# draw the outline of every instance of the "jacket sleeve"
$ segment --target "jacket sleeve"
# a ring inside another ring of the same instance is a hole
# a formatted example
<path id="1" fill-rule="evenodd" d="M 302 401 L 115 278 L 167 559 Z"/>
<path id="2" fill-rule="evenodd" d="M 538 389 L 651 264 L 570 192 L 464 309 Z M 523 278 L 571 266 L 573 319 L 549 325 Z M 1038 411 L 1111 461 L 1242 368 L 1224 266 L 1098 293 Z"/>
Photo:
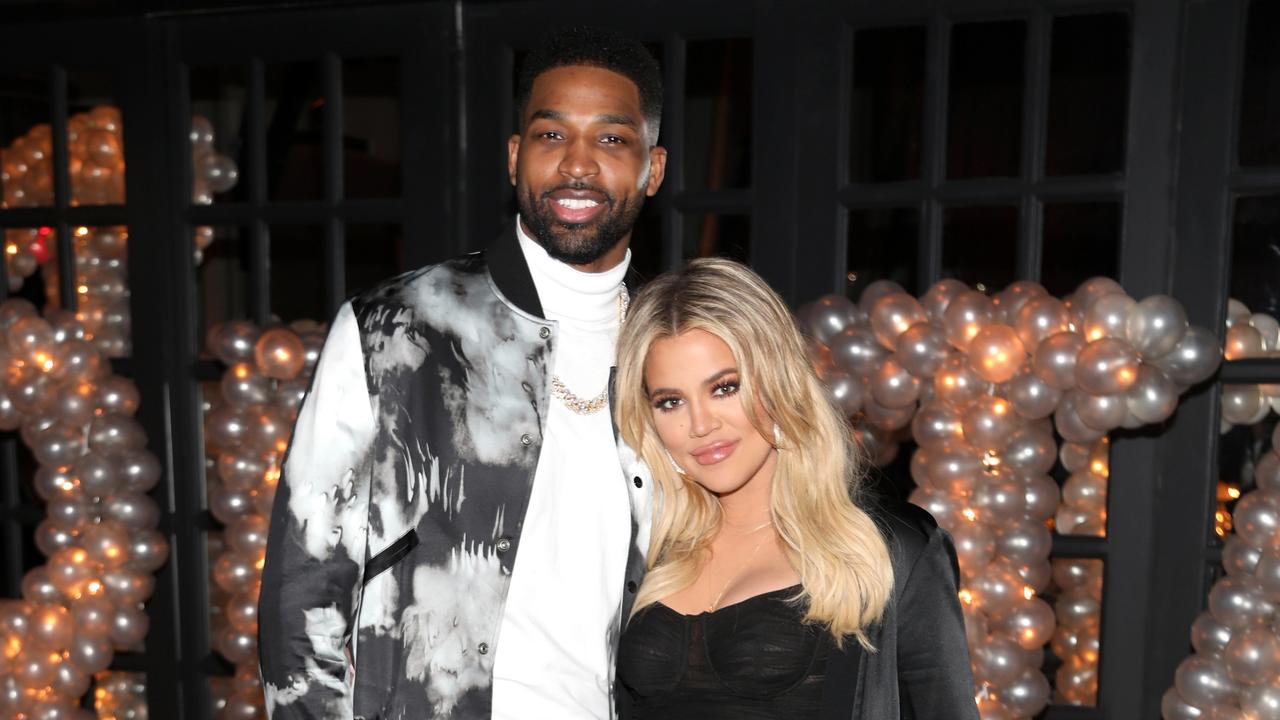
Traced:
<path id="1" fill-rule="evenodd" d="M 259 657 L 268 716 L 277 720 L 352 718 L 350 642 L 354 629 L 364 567 L 374 421 L 358 325 L 350 303 L 340 307 L 327 338 L 308 393 L 300 409 L 274 501 L 259 600 Z"/>
<path id="2" fill-rule="evenodd" d="M 903 586 L 897 613 L 899 696 L 903 717 L 918 720 L 979 720 L 962 615 L 957 595 L 959 571 L 953 545 L 946 532 L 935 525 L 927 531 L 928 537 Z"/>

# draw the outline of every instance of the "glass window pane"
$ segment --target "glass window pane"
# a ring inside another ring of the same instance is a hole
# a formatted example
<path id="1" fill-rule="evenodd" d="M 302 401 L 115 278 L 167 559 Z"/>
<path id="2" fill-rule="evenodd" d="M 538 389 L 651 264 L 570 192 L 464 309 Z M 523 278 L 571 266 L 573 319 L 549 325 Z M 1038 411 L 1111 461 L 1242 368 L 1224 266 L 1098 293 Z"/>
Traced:
<path id="1" fill-rule="evenodd" d="M 1041 283 L 1055 296 L 1064 297 L 1076 288 L 1082 281 L 1095 276 L 1118 277 L 1118 270 L 1121 224 L 1121 205 L 1117 202 L 1092 202 L 1088 203 L 1047 203 L 1044 207 L 1043 245 Z"/>
<path id="2" fill-rule="evenodd" d="M 367 289 L 409 268 L 404 267 L 404 249 L 403 234 L 399 224 L 351 224 L 346 227 L 345 240 L 345 296 L 349 296 Z M 326 322 L 328 318 L 313 318 Z"/>
<path id="3" fill-rule="evenodd" d="M 1119 172 L 1123 170 L 1130 49 L 1130 17 L 1123 13 L 1060 17 L 1053 20 L 1047 129 L 1046 174 L 1057 175 Z"/>
<path id="4" fill-rule="evenodd" d="M 956 278 L 982 291 L 993 293 L 1003 288 L 1016 279 L 1016 261 L 1018 208 L 1011 206 L 948 207 L 944 212 L 943 237 L 943 261 L 942 276 Z"/>
<path id="5" fill-rule="evenodd" d="M 855 32 L 853 86 L 850 107 L 850 179 L 855 182 L 877 182 L 919 179 L 922 147 L 926 46 L 926 28 L 913 27 L 864 29 Z"/>
<path id="6" fill-rule="evenodd" d="M 1280 45 L 1275 41 L 1280 35 L 1280 3 L 1255 0 L 1250 3 L 1243 74 L 1239 150 L 1240 166 L 1280 165 Z"/>
<path id="7" fill-rule="evenodd" d="M 849 217 L 845 295 L 856 301 L 869 283 L 883 279 L 891 280 L 898 283 L 910 294 L 917 295 L 919 231 L 919 211 L 913 208 L 877 209 L 850 210 Z"/>
<path id="8" fill-rule="evenodd" d="M 749 38 L 690 41 L 687 46 L 684 137 L 685 159 L 683 168 L 686 189 L 748 188 L 751 183 L 752 42 Z"/>
<path id="9" fill-rule="evenodd" d="M 125 160 L 123 140 L 123 122 L 118 103 L 114 99 L 113 81 L 109 73 L 84 69 L 73 69 L 68 72 L 68 165 L 71 192 L 70 205 L 124 204 L 125 200 Z"/>
<path id="10" fill-rule="evenodd" d="M 190 75 L 192 126 L 192 169 L 193 175 L 192 198 L 198 205 L 203 197 L 217 202 L 248 199 L 247 182 L 241 181 L 239 169 L 247 167 L 245 137 L 247 90 L 247 70 L 243 65 L 191 68 Z"/>
<path id="11" fill-rule="evenodd" d="M 633 228 L 629 245 L 631 252 L 630 271 L 636 273 L 641 283 L 652 278 L 666 269 L 664 265 L 663 219 L 657 196 L 647 199 Z"/>
<path id="12" fill-rule="evenodd" d="M 683 258 L 687 260 L 692 258 L 718 256 L 733 258 L 745 263 L 749 261 L 750 239 L 750 215 L 684 214 L 684 241 Z"/>
<path id="13" fill-rule="evenodd" d="M 323 194 L 322 110 L 325 102 L 321 90 L 322 78 L 320 66 L 313 62 L 267 64 L 265 71 L 266 164 L 269 199 L 283 201 L 320 199 Z"/>
<path id="14" fill-rule="evenodd" d="M 2 67 L 0 71 L 0 86 L 6 89 L 0 99 L 0 187 L 3 191 L 3 201 L 0 206 L 6 208 L 49 206 L 53 204 L 53 184 L 51 170 L 51 141 L 49 119 L 48 77 L 44 72 L 27 71 L 11 67 Z"/>
<path id="15" fill-rule="evenodd" d="M 1010 177 L 1019 175 L 1022 131 L 1024 56 L 1026 21 L 1006 21 L 956 24 L 952 29 L 947 124 L 947 178 L 1004 176 Z"/>
<path id="16" fill-rule="evenodd" d="M 287 323 L 302 319 L 325 321 L 328 314 L 324 309 L 323 282 L 324 278 L 323 251 L 324 234 L 321 226 L 275 225 L 270 228 L 270 307 L 272 315 Z"/>
<path id="17" fill-rule="evenodd" d="M 1254 312 L 1263 312 L 1273 316 L 1280 316 L 1280 195 L 1241 198 L 1236 201 L 1232 245 L 1230 296 L 1241 301 Z"/>
<path id="18" fill-rule="evenodd" d="M 344 195 L 354 198 L 399 196 L 401 187 L 400 60 L 393 58 L 343 59 L 344 128 L 343 147 L 344 177 Z"/>
<path id="19" fill-rule="evenodd" d="M 197 340 L 201 345 L 201 353 L 212 355 L 203 345 L 210 329 L 217 324 L 230 320 L 247 319 L 250 313 L 248 307 L 249 285 L 249 244 L 247 232 L 237 226 L 216 226 L 196 229 L 198 234 L 209 239 L 195 261 L 196 308 L 199 333 Z"/>

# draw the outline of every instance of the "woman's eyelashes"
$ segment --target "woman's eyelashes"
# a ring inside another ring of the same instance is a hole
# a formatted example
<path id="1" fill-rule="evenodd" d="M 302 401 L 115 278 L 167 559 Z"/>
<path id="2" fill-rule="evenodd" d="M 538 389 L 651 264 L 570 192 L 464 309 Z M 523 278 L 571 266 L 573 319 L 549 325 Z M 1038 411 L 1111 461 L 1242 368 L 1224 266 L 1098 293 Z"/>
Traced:
<path id="1" fill-rule="evenodd" d="M 735 378 L 718 380 L 709 390 L 709 395 L 713 398 L 724 398 L 731 397 L 737 394 L 740 388 L 739 381 Z M 683 399 L 676 395 L 661 395 L 651 399 L 654 408 L 662 412 L 669 412 L 673 411 L 683 404 Z"/>

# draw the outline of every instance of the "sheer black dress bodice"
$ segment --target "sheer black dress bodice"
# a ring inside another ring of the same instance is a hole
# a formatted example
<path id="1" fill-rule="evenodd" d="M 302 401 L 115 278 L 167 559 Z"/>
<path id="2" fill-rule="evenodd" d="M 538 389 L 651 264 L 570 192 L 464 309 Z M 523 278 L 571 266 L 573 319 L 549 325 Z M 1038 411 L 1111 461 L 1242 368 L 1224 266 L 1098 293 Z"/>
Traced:
<path id="1" fill-rule="evenodd" d="M 629 693 L 632 718 L 760 720 L 817 718 L 821 706 L 827 659 L 832 649 L 831 636 L 822 628 L 802 623 L 804 609 L 786 600 L 800 589 L 798 585 L 766 593 L 716 610 L 695 615 L 683 615 L 657 602 L 634 617 L 621 638 L 617 676 L 624 692 Z"/>

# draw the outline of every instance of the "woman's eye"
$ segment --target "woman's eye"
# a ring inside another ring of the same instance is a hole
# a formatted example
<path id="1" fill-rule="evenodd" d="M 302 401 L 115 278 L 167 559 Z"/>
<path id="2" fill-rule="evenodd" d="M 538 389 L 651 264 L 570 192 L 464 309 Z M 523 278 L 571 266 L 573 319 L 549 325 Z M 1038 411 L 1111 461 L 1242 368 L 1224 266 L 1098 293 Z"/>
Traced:
<path id="1" fill-rule="evenodd" d="M 712 394 L 713 396 L 720 397 L 730 396 L 736 393 L 739 389 L 739 384 L 735 381 L 728 381 L 717 384 L 713 389 Z"/>
<path id="2" fill-rule="evenodd" d="M 660 398 L 654 401 L 654 407 L 659 410 L 665 412 L 673 410 L 679 405 L 679 398 L 668 397 L 666 398 Z"/>

